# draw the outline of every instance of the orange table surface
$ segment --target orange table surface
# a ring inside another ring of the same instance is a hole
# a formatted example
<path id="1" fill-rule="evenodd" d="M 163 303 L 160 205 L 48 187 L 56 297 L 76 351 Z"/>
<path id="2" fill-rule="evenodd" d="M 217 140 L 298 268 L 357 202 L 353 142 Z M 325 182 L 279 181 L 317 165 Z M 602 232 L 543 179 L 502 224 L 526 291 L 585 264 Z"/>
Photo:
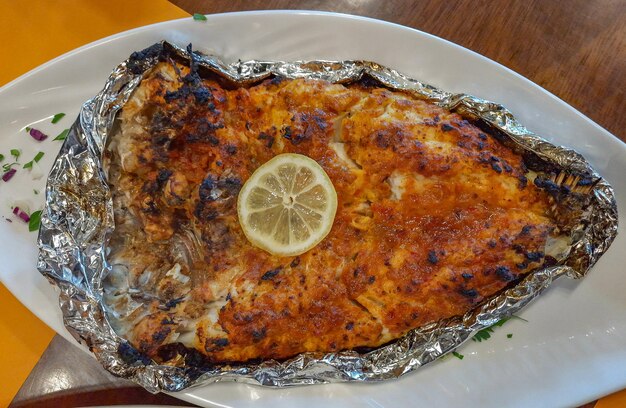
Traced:
<path id="1" fill-rule="evenodd" d="M 126 30 L 153 23 L 190 16 L 189 14 L 165 0 L 20 0 L 0 0 L 0 71 L 0 86 L 5 84 L 43 63 L 75 48 L 107 36 Z M 0 346 L 2 350 L 0 357 L 0 407 L 7 406 L 28 375 L 55 333 L 23 306 L 4 286 L 0 284 Z"/>

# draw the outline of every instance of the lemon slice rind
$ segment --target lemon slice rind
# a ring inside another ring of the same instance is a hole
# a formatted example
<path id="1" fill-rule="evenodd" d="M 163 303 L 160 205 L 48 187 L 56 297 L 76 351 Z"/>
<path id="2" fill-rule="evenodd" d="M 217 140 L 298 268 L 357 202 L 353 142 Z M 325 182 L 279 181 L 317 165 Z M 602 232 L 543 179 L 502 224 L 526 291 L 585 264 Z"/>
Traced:
<path id="1" fill-rule="evenodd" d="M 332 227 L 337 207 L 337 196 L 332 182 L 321 166 L 311 158 L 300 154 L 286 153 L 276 156 L 258 168 L 246 182 L 239 193 L 237 206 L 239 222 L 246 237 L 254 245 L 272 254 L 280 256 L 294 256 L 299 255 L 314 247 L 328 235 Z"/>

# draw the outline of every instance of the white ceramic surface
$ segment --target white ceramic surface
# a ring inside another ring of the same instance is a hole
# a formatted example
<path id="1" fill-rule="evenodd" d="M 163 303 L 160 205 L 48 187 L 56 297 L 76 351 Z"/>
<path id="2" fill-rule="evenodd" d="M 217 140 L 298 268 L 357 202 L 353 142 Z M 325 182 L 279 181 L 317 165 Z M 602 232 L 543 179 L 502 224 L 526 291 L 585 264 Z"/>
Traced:
<path id="1" fill-rule="evenodd" d="M 358 17 L 314 12 L 250 12 L 208 16 L 208 22 L 195 22 L 191 18 L 158 24 L 125 32 L 83 47 L 58 58 L 25 75 L 0 89 L 0 152 L 8 156 L 9 148 L 23 148 L 23 162 L 30 160 L 39 149 L 47 153 L 40 164 L 46 174 L 60 146 L 60 142 L 34 142 L 21 128 L 39 121 L 38 128 L 54 136 L 71 123 L 83 102 L 98 92 L 112 68 L 132 52 L 164 39 L 183 45 L 191 41 L 196 49 L 221 55 L 227 61 L 238 59 L 370 59 L 450 91 L 471 93 L 506 105 L 527 127 L 555 143 L 566 145 L 580 151 L 615 188 L 621 214 L 626 213 L 626 145 L 559 99 L 519 75 L 475 53 L 425 33 L 388 23 Z M 496 407 L 508 406 L 541 407 L 570 406 L 583 403 L 626 386 L 626 279 L 623 258 L 626 244 L 623 222 L 619 237 L 587 278 L 580 282 L 562 280 L 521 314 L 529 322 L 513 321 L 496 330 L 492 338 L 483 343 L 468 342 L 458 351 L 466 356 L 462 361 L 451 357 L 396 380 L 375 384 L 335 384 L 277 390 L 233 383 L 221 383 L 191 389 L 175 396 L 201 405 L 212 406 L 332 407 L 467 406 Z M 36 235 L 17 221 L 6 223 L 1 216 L 11 217 L 10 206 L 13 199 L 29 199 L 32 210 L 41 205 L 43 196 L 33 194 L 33 188 L 43 190 L 44 178 L 35 180 L 24 170 L 8 183 L 0 183 L 0 280 L 34 313 L 59 333 L 69 338 L 63 327 L 54 289 L 36 272 Z M 68 114 L 58 125 L 49 124 L 49 117 L 60 111 Z"/>

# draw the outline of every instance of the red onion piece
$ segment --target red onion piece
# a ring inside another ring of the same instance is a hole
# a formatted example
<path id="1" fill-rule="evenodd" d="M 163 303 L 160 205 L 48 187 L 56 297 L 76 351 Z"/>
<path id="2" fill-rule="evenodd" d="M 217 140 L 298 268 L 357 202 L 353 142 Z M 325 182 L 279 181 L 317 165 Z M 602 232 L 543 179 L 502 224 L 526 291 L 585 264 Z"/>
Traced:
<path id="1" fill-rule="evenodd" d="M 29 132 L 30 136 L 34 138 L 34 139 L 38 141 L 42 141 L 49 137 L 48 136 L 42 132 L 36 129 L 32 128 L 31 128 Z"/>
<path id="2" fill-rule="evenodd" d="M 30 217 L 27 213 L 23 211 L 18 207 L 17 206 L 13 208 L 13 214 L 17 215 L 17 216 L 25 222 L 29 222 L 30 221 Z"/>
<path id="3" fill-rule="evenodd" d="M 17 170 L 13 168 L 3 174 L 2 179 L 4 182 L 8 182 L 13 176 L 16 172 Z"/>

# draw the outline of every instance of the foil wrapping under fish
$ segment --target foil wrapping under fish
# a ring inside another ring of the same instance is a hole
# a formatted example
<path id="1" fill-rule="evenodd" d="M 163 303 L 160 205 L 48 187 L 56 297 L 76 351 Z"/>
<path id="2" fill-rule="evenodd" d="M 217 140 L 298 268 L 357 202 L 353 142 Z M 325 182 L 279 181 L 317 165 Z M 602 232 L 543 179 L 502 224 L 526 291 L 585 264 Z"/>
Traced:
<path id="1" fill-rule="evenodd" d="M 597 174 L 580 154 L 548 142 L 527 130 L 502 106 L 470 95 L 448 93 L 373 62 L 363 61 L 341 61 L 273 62 L 253 61 L 224 64 L 218 58 L 182 49 L 166 42 L 161 42 L 131 56 L 114 70 L 100 93 L 84 104 L 63 145 L 47 180 L 46 199 L 38 240 L 39 250 L 38 270 L 60 289 L 59 298 L 66 328 L 81 343 L 87 346 L 107 370 L 114 374 L 131 380 L 151 391 L 179 391 L 187 387 L 219 381 L 237 381 L 277 387 L 345 381 L 377 381 L 399 377 L 435 360 L 453 350 L 479 330 L 515 313 L 544 291 L 555 280 L 563 275 L 573 278 L 582 278 L 608 248 L 617 234 L 618 218 L 613 188 Z M 112 200 L 102 163 L 107 138 L 111 135 L 117 114 L 150 69 L 167 57 L 189 61 L 238 85 L 250 85 L 272 76 L 319 79 L 337 83 L 348 83 L 367 77 L 391 89 L 406 91 L 485 125 L 501 141 L 523 155 L 527 166 L 535 172 L 551 174 L 553 184 L 566 186 L 578 193 L 580 216 L 568 229 L 570 243 L 552 265 L 532 272 L 517 284 L 483 303 L 467 314 L 414 329 L 398 340 L 369 352 L 346 351 L 329 353 L 305 353 L 284 361 L 269 360 L 258 363 L 232 365 L 174 366 L 159 365 L 142 355 L 114 331 L 108 319 L 103 297 L 103 281 L 110 269 L 107 261 L 109 236 L 115 227 Z"/>

